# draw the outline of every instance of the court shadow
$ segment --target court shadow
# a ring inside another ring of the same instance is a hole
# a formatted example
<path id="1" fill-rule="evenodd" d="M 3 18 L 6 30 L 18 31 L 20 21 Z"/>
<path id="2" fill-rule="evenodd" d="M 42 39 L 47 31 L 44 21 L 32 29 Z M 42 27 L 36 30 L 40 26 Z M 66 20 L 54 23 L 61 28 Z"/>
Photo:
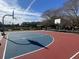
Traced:
<path id="1" fill-rule="evenodd" d="M 36 41 L 28 39 L 25 39 L 30 43 L 19 43 L 9 39 L 6 39 L 9 41 L 15 44 L 20 45 L 31 45 L 29 44 L 38 45 L 36 46 L 42 47 L 46 49 L 49 49 L 47 47 Z"/>
<path id="2" fill-rule="evenodd" d="M 9 41 L 15 44 L 20 45 L 30 45 L 30 43 L 19 43 L 9 39 L 6 39 Z"/>
<path id="3" fill-rule="evenodd" d="M 47 47 L 36 41 L 32 40 L 26 39 L 30 44 L 36 45 L 40 47 L 42 47 L 46 49 L 49 49 Z"/>

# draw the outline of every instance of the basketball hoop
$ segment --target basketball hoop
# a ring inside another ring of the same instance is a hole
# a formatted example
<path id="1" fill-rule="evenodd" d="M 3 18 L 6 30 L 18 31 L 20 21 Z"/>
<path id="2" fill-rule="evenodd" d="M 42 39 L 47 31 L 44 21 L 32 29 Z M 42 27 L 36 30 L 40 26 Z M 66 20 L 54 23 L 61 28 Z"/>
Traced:
<path id="1" fill-rule="evenodd" d="M 2 34 L 0 35 L 5 36 L 6 35 L 4 31 L 5 31 L 4 25 L 5 17 L 8 16 L 12 16 L 13 20 L 14 18 L 14 11 L 13 9 L 12 15 L 8 14 L 5 14 L 2 18 L 2 23 L 3 25 Z"/>

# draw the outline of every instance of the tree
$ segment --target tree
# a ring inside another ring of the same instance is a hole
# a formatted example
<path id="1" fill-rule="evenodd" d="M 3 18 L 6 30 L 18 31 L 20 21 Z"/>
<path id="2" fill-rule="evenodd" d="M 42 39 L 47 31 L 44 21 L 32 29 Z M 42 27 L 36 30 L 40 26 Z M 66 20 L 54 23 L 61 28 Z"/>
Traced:
<path id="1" fill-rule="evenodd" d="M 71 19 L 72 25 L 73 27 L 78 26 L 79 28 L 79 0 L 69 0 L 64 4 L 63 9 L 63 14 L 67 16 Z"/>
<path id="2" fill-rule="evenodd" d="M 56 28 L 56 24 L 54 22 L 56 21 L 54 20 L 59 18 L 63 19 L 62 16 L 62 10 L 64 9 L 60 8 L 59 8 L 57 9 L 52 10 L 52 9 L 45 12 L 44 13 L 42 16 L 42 17 L 46 17 L 46 18 L 43 22 L 43 23 L 45 26 L 49 26 L 53 28 Z"/>
<path id="3" fill-rule="evenodd" d="M 53 9 L 45 11 L 42 16 L 43 17 L 46 19 L 43 21 L 43 25 L 44 24 L 47 26 L 52 26 L 50 25 L 54 24 L 54 20 L 58 18 L 61 18 L 62 19 L 61 26 L 63 27 L 72 28 L 79 27 L 79 0 L 69 0 L 66 2 L 65 3 L 63 6 L 63 7 L 57 9 L 51 10 Z"/>

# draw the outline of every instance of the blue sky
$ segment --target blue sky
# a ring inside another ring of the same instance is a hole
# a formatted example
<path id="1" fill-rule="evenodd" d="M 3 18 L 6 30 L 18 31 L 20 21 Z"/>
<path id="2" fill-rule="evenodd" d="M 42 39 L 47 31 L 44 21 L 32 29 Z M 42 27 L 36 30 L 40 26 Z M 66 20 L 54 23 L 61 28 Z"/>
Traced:
<path id="1" fill-rule="evenodd" d="M 2 19 L 2 16 L 6 14 L 12 14 L 13 9 L 16 12 L 14 13 L 16 18 L 17 18 L 17 20 L 14 20 L 11 17 L 6 17 L 5 23 L 22 23 L 22 22 L 31 22 L 34 21 L 37 22 L 37 21 L 42 21 L 44 19 L 41 16 L 43 13 L 44 12 L 51 9 L 53 10 L 54 9 L 62 7 L 65 2 L 68 0 L 0 0 L 0 19 Z M 1 21 L 1 20 L 0 21 Z"/>
<path id="2" fill-rule="evenodd" d="M 58 8 L 63 6 L 63 4 L 67 1 L 65 0 L 36 0 L 32 6 L 31 9 L 32 10 L 36 12 L 44 12 L 48 10 L 49 9 L 53 9 Z M 20 8 L 26 9 L 32 0 L 18 0 L 18 4 L 22 7 Z"/>

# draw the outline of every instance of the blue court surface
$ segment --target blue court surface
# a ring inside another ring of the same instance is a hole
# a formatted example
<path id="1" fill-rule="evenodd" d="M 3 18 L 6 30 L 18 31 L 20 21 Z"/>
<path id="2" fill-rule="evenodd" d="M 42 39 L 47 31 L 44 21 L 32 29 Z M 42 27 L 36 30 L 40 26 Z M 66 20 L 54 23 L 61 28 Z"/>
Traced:
<path id="1" fill-rule="evenodd" d="M 43 34 L 36 32 L 10 32 L 8 33 L 8 37 L 9 41 L 8 39 L 7 44 L 5 55 L 5 59 L 9 59 L 14 57 L 19 56 L 26 53 L 32 52 L 41 48 L 43 48 L 47 49 L 49 48 L 45 46 L 49 45 L 52 41 L 52 38 L 48 35 Z"/>

